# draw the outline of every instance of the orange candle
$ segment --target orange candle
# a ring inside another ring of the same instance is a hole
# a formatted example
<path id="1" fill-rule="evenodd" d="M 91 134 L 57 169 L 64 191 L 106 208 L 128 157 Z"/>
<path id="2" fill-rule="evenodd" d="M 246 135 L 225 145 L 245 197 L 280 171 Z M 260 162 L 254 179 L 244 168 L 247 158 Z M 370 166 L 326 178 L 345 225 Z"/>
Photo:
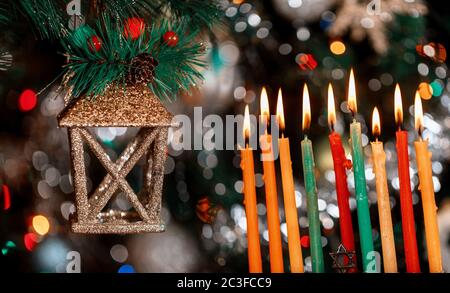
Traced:
<path id="1" fill-rule="evenodd" d="M 291 272 L 294 273 L 303 273 L 304 271 L 300 239 L 299 223 L 295 198 L 295 193 L 290 152 L 289 139 L 284 137 L 282 133 L 282 137 L 278 139 L 279 145 L 280 161 L 284 202 L 286 219 L 288 242 L 289 255 Z M 277 112 L 277 118 L 280 130 L 283 132 L 285 126 L 284 119 L 284 112 L 282 102 L 282 95 L 280 90 L 278 95 Z"/>
<path id="2" fill-rule="evenodd" d="M 375 107 L 372 120 L 372 130 L 373 134 L 376 138 L 375 142 L 371 142 L 373 158 L 373 167 L 376 180 L 376 186 L 378 207 L 383 258 L 384 272 L 387 273 L 397 273 L 397 264 L 393 229 L 391 215 L 391 211 L 388 188 L 385 164 L 386 160 L 386 155 L 383 148 L 383 142 L 377 140 L 381 132 L 381 124 L 378 109 Z"/>
<path id="3" fill-rule="evenodd" d="M 245 148 L 241 150 L 241 166 L 243 174 L 244 190 L 244 202 L 246 214 L 247 224 L 248 253 L 249 273 L 262 273 L 262 261 L 261 257 L 259 233 L 258 222 L 255 179 L 253 155 L 253 151 L 246 142 Z M 244 138 L 245 142 L 250 136 L 250 120 L 248 106 L 248 104 L 245 109 L 244 125 L 243 130 Z"/>
<path id="4" fill-rule="evenodd" d="M 267 129 L 269 124 L 270 115 L 268 98 L 267 93 L 265 88 L 263 88 L 261 94 L 261 99 L 260 103 L 261 109 L 261 124 L 265 126 L 265 133 L 260 137 L 260 141 L 262 153 L 263 169 L 264 175 L 263 175 L 265 187 L 266 199 L 267 219 L 269 238 L 269 245 L 270 267 L 272 273 L 283 273 L 284 271 L 280 225 L 278 198 L 276 180 L 274 158 L 272 146 L 272 136 L 267 133 Z"/>
<path id="5" fill-rule="evenodd" d="M 423 115 L 421 99 L 418 93 L 416 91 L 415 102 L 415 126 L 419 134 L 419 140 L 414 143 L 415 147 L 419 178 L 419 190 L 421 191 L 424 216 L 425 232 L 429 264 L 429 269 L 431 273 L 443 273 L 438 223 L 436 213 L 437 209 L 435 199 L 432 177 L 432 169 L 431 160 L 432 154 L 428 150 L 428 140 L 422 141 Z"/>

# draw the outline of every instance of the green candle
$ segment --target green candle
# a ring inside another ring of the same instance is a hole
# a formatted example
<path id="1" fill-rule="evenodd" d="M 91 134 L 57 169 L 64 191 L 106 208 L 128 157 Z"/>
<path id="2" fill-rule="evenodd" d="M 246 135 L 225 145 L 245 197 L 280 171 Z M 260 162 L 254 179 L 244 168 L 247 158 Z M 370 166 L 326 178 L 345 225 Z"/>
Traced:
<path id="1" fill-rule="evenodd" d="M 309 224 L 310 247 L 312 263 L 312 271 L 316 273 L 324 273 L 324 262 L 321 238 L 321 229 L 319 217 L 317 191 L 314 170 L 314 158 L 311 139 L 310 141 L 306 134 L 304 139 L 301 143 L 304 181 L 307 198 L 307 209 Z M 309 129 L 311 119 L 308 90 L 305 84 L 303 95 L 303 131 Z"/>
<path id="2" fill-rule="evenodd" d="M 350 126 L 350 131 L 353 166 L 355 189 L 355 194 L 357 205 L 358 224 L 359 228 L 361 250 L 364 270 L 366 272 L 375 272 L 378 270 L 372 266 L 376 265 L 373 245 L 372 232 L 367 194 L 365 174 L 364 155 L 362 147 L 361 136 L 361 124 L 354 119 Z M 349 108 L 354 115 L 357 111 L 356 97 L 354 80 L 353 71 L 351 71 L 349 85 L 348 104 Z"/>
<path id="3" fill-rule="evenodd" d="M 358 224 L 359 226 L 361 248 L 363 259 L 363 263 L 364 271 L 367 271 L 370 264 L 373 258 L 373 248 L 372 231 L 370 217 L 368 200 L 367 195 L 365 173 L 364 158 L 361 141 L 361 124 L 355 121 L 350 126 L 351 143 L 355 188 L 355 194 L 357 205 Z"/>
<path id="4" fill-rule="evenodd" d="M 318 207 L 318 201 L 314 171 L 314 159 L 311 141 L 305 135 L 305 139 L 301 143 L 302 156 L 305 188 L 307 197 L 307 208 L 309 223 L 309 228 L 310 244 L 312 263 L 312 271 L 318 273 L 324 272 L 324 264 L 321 239 L 321 231 Z"/>

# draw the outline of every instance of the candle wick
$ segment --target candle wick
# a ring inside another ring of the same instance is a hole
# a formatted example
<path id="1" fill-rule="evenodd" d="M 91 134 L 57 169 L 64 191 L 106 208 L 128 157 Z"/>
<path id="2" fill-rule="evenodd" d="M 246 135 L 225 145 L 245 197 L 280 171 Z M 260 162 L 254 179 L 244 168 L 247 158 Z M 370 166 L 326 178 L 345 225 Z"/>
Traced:
<path id="1" fill-rule="evenodd" d="M 354 109 L 350 109 L 350 111 L 352 115 L 353 120 L 355 123 L 356 117 L 355 118 L 356 114 L 353 110 Z"/>
<path id="2" fill-rule="evenodd" d="M 330 123 L 329 126 L 329 128 L 330 132 L 334 132 L 334 123 Z"/>
<path id="3" fill-rule="evenodd" d="M 269 132 L 270 122 L 271 117 L 269 114 L 266 118 L 266 134 L 270 133 Z"/>
<path id="4" fill-rule="evenodd" d="M 419 127 L 418 129 L 418 133 L 420 141 L 423 141 L 423 131 L 422 127 Z"/>

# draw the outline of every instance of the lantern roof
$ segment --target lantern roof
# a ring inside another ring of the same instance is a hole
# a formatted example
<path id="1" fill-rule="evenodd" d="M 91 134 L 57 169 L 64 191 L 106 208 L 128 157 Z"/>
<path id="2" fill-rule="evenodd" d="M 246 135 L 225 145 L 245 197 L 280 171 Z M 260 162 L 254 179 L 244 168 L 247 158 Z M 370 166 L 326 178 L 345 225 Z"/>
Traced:
<path id="1" fill-rule="evenodd" d="M 144 84 L 123 86 L 111 85 L 105 90 L 104 94 L 93 97 L 82 97 L 68 104 L 62 112 L 58 116 L 58 123 L 60 127 L 165 127 L 171 126 L 173 115 L 167 111 L 167 110 L 155 94 Z"/>

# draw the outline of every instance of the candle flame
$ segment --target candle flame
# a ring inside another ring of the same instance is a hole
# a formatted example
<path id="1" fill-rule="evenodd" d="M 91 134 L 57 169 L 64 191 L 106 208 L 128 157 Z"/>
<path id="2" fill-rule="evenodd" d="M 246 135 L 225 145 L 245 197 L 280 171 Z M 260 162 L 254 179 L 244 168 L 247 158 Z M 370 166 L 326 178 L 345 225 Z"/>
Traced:
<path id="1" fill-rule="evenodd" d="M 278 93 L 277 108 L 277 121 L 279 126 L 281 130 L 284 130 L 285 128 L 285 122 L 283 105 L 282 96 L 282 92 L 280 88 Z"/>
<path id="2" fill-rule="evenodd" d="M 303 90 L 303 108 L 302 127 L 303 131 L 307 131 L 310 127 L 311 120 L 311 116 L 310 101 L 308 88 L 306 84 L 305 83 Z"/>
<path id="3" fill-rule="evenodd" d="M 372 132 L 374 136 L 378 138 L 380 136 L 381 132 L 381 125 L 379 112 L 376 106 L 373 111 L 372 122 Z"/>
<path id="4" fill-rule="evenodd" d="M 357 108 L 356 93 L 355 81 L 353 69 L 351 69 L 350 74 L 349 80 L 348 95 L 348 107 L 350 111 L 354 114 L 357 112 Z"/>
<path id="5" fill-rule="evenodd" d="M 333 89 L 331 83 L 329 83 L 328 88 L 328 123 L 331 129 L 333 129 L 334 125 L 336 122 L 336 114 L 335 105 L 334 94 Z"/>
<path id="6" fill-rule="evenodd" d="M 265 87 L 263 87 L 261 92 L 260 101 L 261 120 L 262 125 L 263 124 L 267 124 L 269 120 L 270 114 L 268 97 L 267 92 Z"/>
<path id="7" fill-rule="evenodd" d="M 395 101 L 394 105 L 395 113 L 395 120 L 398 127 L 400 128 L 403 122 L 403 112 L 402 101 L 401 92 L 399 84 L 396 84 L 395 91 Z"/>
<path id="8" fill-rule="evenodd" d="M 250 120 L 249 109 L 248 105 L 246 105 L 245 110 L 244 119 L 243 128 L 243 132 L 244 140 L 246 140 L 250 138 Z"/>
<path id="9" fill-rule="evenodd" d="M 423 110 L 422 105 L 421 98 L 418 92 L 419 91 L 416 91 L 415 96 L 414 110 L 415 116 L 415 127 L 419 134 L 420 135 L 421 135 L 423 128 Z"/>

